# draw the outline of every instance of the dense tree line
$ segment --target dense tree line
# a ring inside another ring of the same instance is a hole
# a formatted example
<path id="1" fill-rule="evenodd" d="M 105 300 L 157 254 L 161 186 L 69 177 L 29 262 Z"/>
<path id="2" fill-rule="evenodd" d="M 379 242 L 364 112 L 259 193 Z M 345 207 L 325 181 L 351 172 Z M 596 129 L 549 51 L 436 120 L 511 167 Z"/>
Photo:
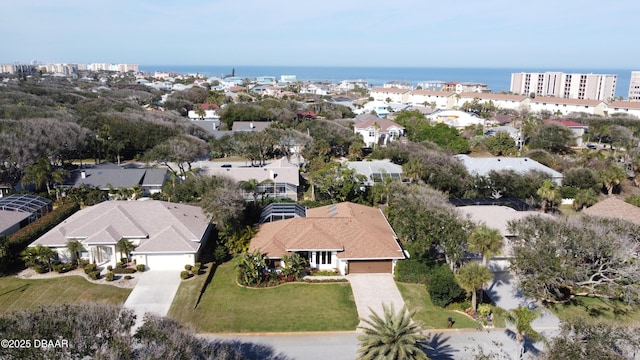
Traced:
<path id="1" fill-rule="evenodd" d="M 24 340 L 23 347 L 3 347 L 2 354 L 4 359 L 79 359 L 88 358 L 111 359 L 245 359 L 244 355 L 232 343 L 220 341 L 209 341 L 199 338 L 173 320 L 146 314 L 144 324 L 131 336 L 136 317 L 131 310 L 105 305 L 83 304 L 85 305 L 65 305 L 42 308 L 31 311 L 21 311 L 0 315 L 0 336 L 4 339 L 13 339 Z M 48 346 L 39 346 L 34 342 L 44 340 Z M 30 346 L 26 346 L 26 341 L 30 341 Z"/>

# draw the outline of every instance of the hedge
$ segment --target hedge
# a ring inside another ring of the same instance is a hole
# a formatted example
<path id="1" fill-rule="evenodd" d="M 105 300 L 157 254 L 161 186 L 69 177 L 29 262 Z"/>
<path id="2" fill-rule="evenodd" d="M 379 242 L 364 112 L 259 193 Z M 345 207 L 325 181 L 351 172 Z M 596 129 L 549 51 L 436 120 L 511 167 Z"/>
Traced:
<path id="1" fill-rule="evenodd" d="M 136 271 L 136 269 L 132 268 L 116 268 L 111 271 L 115 274 L 128 274 L 135 273 Z"/>
<path id="2" fill-rule="evenodd" d="M 60 223 L 79 210 L 81 206 L 76 202 L 69 202 L 58 207 L 42 217 L 11 235 L 6 240 L 6 250 L 4 256 L 0 257 L 0 273 L 8 273 L 16 270 L 24 266 L 20 254 L 27 246 Z"/>

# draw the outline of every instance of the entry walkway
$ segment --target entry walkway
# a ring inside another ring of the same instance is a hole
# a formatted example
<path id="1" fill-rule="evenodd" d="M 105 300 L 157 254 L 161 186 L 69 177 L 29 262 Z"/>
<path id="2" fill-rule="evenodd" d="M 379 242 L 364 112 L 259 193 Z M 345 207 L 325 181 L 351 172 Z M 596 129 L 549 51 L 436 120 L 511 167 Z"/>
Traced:
<path id="1" fill-rule="evenodd" d="M 133 328 L 134 332 L 143 322 L 145 313 L 150 313 L 161 316 L 165 316 L 168 312 L 179 286 L 181 281 L 180 274 L 181 270 L 149 270 L 136 276 L 139 280 L 127 299 L 124 304 L 124 307 L 133 310 L 136 316 L 136 323 Z"/>
<path id="2" fill-rule="evenodd" d="M 349 274 L 346 277 L 350 282 L 359 317 L 361 318 L 368 319 L 372 311 L 383 317 L 383 304 L 388 305 L 393 304 L 395 312 L 399 311 L 404 305 L 404 301 L 397 287 L 392 274 Z M 361 319 L 359 327 L 365 325 Z"/>

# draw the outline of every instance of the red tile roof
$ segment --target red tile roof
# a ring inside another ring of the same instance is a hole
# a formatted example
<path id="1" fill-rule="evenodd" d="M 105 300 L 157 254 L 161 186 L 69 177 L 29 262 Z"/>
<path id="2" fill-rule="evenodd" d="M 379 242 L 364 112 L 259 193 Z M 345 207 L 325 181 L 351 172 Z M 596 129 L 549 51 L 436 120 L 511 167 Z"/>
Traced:
<path id="1" fill-rule="evenodd" d="M 576 122 L 571 120 L 563 119 L 545 119 L 547 120 L 543 120 L 543 122 L 548 123 L 554 123 L 569 127 L 579 127 L 581 128 L 588 127 L 587 125 Z"/>

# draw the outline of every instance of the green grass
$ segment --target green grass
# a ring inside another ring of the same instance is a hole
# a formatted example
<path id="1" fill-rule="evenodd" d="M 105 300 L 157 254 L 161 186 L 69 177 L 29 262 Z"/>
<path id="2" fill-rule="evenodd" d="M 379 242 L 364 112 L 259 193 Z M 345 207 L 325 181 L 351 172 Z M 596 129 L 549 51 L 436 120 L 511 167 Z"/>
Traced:
<path id="1" fill-rule="evenodd" d="M 465 315 L 438 307 L 432 304 L 429 294 L 424 284 L 396 283 L 408 309 L 417 311 L 413 318 L 424 330 L 433 329 L 442 329 L 447 327 L 447 321 L 450 316 L 455 321 L 453 328 L 459 329 L 462 328 L 468 328 L 477 329 L 479 324 Z"/>
<path id="2" fill-rule="evenodd" d="M 585 317 L 602 321 L 609 321 L 618 324 L 640 324 L 640 307 L 634 307 L 624 304 L 619 301 L 610 300 L 593 297 L 576 297 L 569 302 L 561 304 L 547 304 L 547 307 L 562 320 L 569 320 L 576 317 Z"/>
<path id="3" fill-rule="evenodd" d="M 46 306 L 86 302 L 122 305 L 132 290 L 114 286 L 93 284 L 78 276 L 67 276 L 58 278 L 29 280 L 12 277 L 0 277 L 0 314 L 14 311 L 35 309 L 41 306 Z"/>
<path id="4" fill-rule="evenodd" d="M 239 286 L 236 282 L 236 271 L 231 261 L 218 267 L 197 308 L 193 308 L 203 277 L 185 281 L 181 285 L 168 314 L 180 322 L 192 325 L 197 332 L 213 333 L 236 332 L 285 332 L 355 330 L 358 324 L 358 315 L 349 283 L 319 284 L 291 283 L 272 288 L 251 289 Z"/>

